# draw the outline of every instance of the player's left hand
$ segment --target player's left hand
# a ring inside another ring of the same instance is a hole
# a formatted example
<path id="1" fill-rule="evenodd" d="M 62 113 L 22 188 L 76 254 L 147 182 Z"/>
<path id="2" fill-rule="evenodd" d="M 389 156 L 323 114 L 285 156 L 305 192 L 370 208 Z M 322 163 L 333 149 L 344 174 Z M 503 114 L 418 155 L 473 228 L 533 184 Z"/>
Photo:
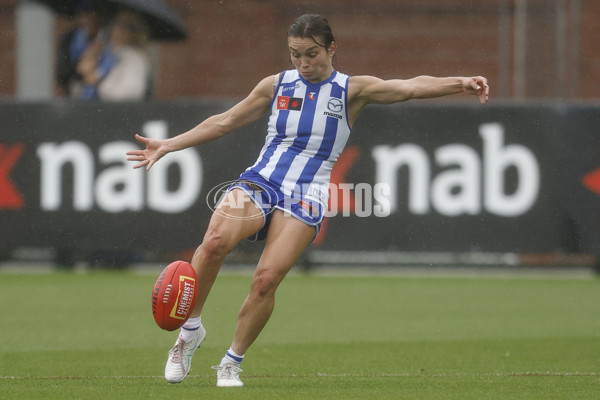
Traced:
<path id="1" fill-rule="evenodd" d="M 479 96 L 481 104 L 487 103 L 489 99 L 489 86 L 485 77 L 479 76 L 468 78 L 463 82 L 463 89 L 466 93 Z"/>

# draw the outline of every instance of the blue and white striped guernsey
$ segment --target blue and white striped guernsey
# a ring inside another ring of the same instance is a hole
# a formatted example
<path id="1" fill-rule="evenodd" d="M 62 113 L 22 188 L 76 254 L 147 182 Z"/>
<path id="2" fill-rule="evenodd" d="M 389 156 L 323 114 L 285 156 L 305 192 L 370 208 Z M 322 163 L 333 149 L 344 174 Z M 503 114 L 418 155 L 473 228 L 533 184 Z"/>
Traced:
<path id="1" fill-rule="evenodd" d="M 328 189 L 332 167 L 342 151 L 348 139 L 351 129 L 348 121 L 347 92 L 349 76 L 336 71 L 325 81 L 314 84 L 304 80 L 296 70 L 289 70 L 281 73 L 273 97 L 266 141 L 255 164 L 247 169 L 259 174 L 287 195 L 299 190 L 325 205 L 327 204 Z"/>

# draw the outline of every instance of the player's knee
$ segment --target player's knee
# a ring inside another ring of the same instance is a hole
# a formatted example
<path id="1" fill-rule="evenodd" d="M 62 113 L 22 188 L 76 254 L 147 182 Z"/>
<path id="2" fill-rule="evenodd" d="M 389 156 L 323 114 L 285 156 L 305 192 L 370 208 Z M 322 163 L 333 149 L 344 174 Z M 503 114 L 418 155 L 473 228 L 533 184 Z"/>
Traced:
<path id="1" fill-rule="evenodd" d="M 218 258 L 226 256 L 232 249 L 232 247 L 227 239 L 220 233 L 216 231 L 214 231 L 206 234 L 202 243 L 202 248 L 204 252 L 207 256 L 212 258 L 214 257 Z"/>
<path id="2" fill-rule="evenodd" d="M 279 276 L 276 272 L 269 270 L 265 270 L 257 273 L 254 278 L 251 287 L 251 293 L 259 297 L 273 296 L 274 295 L 280 281 Z"/>

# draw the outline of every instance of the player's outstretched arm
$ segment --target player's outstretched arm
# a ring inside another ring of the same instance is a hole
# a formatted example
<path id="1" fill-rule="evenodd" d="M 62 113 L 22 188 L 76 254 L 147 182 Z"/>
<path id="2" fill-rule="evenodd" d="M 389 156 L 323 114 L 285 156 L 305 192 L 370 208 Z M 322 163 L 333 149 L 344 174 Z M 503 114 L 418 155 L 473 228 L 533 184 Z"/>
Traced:
<path id="1" fill-rule="evenodd" d="M 384 80 L 371 76 L 356 76 L 350 78 L 349 91 L 351 119 L 353 115 L 357 115 L 366 104 L 388 104 L 406 101 L 412 99 L 422 99 L 440 97 L 460 93 L 464 93 L 478 96 L 482 104 L 488 103 L 489 89 L 486 78 L 481 76 L 469 77 L 453 77 L 441 78 L 429 76 L 420 76 L 405 80 L 400 79 Z"/>
<path id="2" fill-rule="evenodd" d="M 145 149 L 126 152 L 128 161 L 137 161 L 133 168 L 139 168 L 144 167 L 148 170 L 161 158 L 168 153 L 209 142 L 223 136 L 236 129 L 258 119 L 268 111 L 273 93 L 274 76 L 270 76 L 261 81 L 246 98 L 224 113 L 211 116 L 190 130 L 175 137 L 162 140 L 156 140 L 135 134 L 136 140 L 145 145 Z"/>

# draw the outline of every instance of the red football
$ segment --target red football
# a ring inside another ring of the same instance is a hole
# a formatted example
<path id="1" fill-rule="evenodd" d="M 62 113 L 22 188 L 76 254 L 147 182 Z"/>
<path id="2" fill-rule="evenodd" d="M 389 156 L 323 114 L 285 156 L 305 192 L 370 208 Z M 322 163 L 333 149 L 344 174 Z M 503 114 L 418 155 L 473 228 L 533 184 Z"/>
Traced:
<path id="1" fill-rule="evenodd" d="M 186 322 L 195 306 L 198 289 L 198 284 L 195 271 L 190 263 L 183 261 L 175 261 L 167 266 L 160 274 L 154 286 L 152 297 L 152 310 L 154 318 L 159 327 L 166 330 L 171 331 L 178 329 Z"/>

